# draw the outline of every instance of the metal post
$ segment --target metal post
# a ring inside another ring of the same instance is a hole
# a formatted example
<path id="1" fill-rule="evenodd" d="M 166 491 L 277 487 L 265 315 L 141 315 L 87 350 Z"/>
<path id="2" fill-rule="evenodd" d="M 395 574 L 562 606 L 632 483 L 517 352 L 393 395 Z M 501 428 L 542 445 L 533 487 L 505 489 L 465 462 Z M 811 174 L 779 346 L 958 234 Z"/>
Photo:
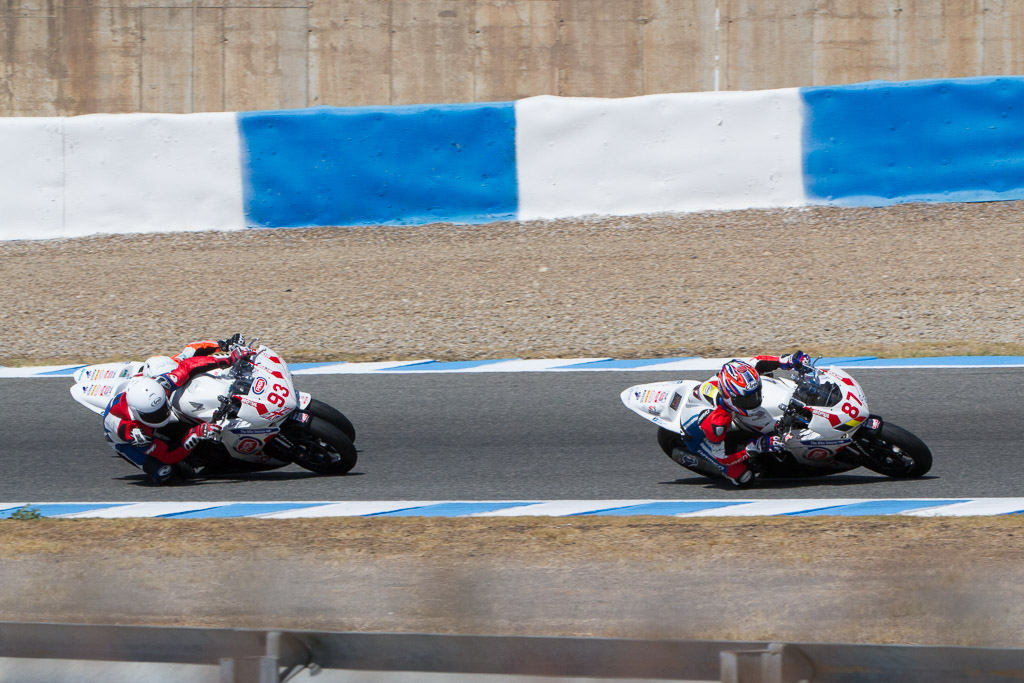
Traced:
<path id="1" fill-rule="evenodd" d="M 220 663 L 220 683 L 279 683 L 277 660 L 271 657 L 240 657 L 238 658 L 221 658 Z"/>
<path id="2" fill-rule="evenodd" d="M 721 683 L 808 683 L 814 679 L 814 667 L 808 658 L 795 646 L 776 643 L 772 643 L 765 649 L 742 651 L 720 651 Z"/>
<path id="3" fill-rule="evenodd" d="M 266 655 L 260 656 L 225 658 L 220 658 L 220 683 L 280 683 L 278 662 L 281 632 L 273 631 L 266 633 L 265 648 Z"/>

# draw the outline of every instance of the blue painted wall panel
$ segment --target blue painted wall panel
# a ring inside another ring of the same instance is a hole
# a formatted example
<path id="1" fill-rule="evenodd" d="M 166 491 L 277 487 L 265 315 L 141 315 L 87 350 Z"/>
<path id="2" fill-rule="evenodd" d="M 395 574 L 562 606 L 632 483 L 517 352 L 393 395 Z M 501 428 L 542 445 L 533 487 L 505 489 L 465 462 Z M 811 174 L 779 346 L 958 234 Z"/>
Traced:
<path id="1" fill-rule="evenodd" d="M 986 77 L 965 79 L 899 82 L 872 82 L 853 85 L 805 88 L 801 91 L 807 106 L 804 128 L 805 181 L 809 202 L 854 206 L 878 206 L 911 201 L 986 201 L 1024 198 L 1024 77 Z"/>
<path id="2" fill-rule="evenodd" d="M 471 223 L 515 218 L 517 206 L 514 103 L 335 108 L 239 113 L 247 222 L 251 227 L 288 227 L 375 224 L 421 224 L 439 221 Z"/>

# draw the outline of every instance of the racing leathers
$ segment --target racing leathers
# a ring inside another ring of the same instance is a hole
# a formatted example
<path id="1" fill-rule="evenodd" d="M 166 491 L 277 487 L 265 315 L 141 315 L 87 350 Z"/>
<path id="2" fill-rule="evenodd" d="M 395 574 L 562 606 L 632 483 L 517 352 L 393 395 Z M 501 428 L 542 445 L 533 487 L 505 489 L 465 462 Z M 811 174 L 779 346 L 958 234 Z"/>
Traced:
<path id="1" fill-rule="evenodd" d="M 688 462 L 680 462 L 685 466 L 692 466 L 718 474 L 739 487 L 753 482 L 754 475 L 747 464 L 752 455 L 780 449 L 779 440 L 771 435 L 776 420 L 760 405 L 746 416 L 729 411 L 720 400 L 719 378 L 717 374 L 692 390 L 679 408 L 681 432 Z M 762 355 L 743 360 L 760 373 L 770 372 L 781 367 L 789 368 L 795 366 L 790 356 Z"/>
<path id="2" fill-rule="evenodd" d="M 160 427 L 153 427 L 135 419 L 129 409 L 126 396 L 128 385 L 111 400 L 103 414 L 103 425 L 106 438 L 117 453 L 145 471 L 155 483 L 165 483 L 174 477 L 173 466 L 187 458 L 201 441 L 216 438 L 218 427 L 204 423 L 192 427 L 175 419 Z M 164 388 L 168 396 L 195 376 L 218 367 L 226 367 L 232 363 L 228 358 L 208 356 L 195 356 L 181 361 L 177 368 L 156 378 Z M 129 382 L 138 381 L 142 378 L 133 378 Z"/>
<path id="3" fill-rule="evenodd" d="M 207 356 L 212 355 L 224 350 L 226 344 L 211 340 L 203 340 L 190 343 L 185 346 L 182 351 L 172 357 L 176 362 L 180 362 L 186 359 L 198 356 Z"/>

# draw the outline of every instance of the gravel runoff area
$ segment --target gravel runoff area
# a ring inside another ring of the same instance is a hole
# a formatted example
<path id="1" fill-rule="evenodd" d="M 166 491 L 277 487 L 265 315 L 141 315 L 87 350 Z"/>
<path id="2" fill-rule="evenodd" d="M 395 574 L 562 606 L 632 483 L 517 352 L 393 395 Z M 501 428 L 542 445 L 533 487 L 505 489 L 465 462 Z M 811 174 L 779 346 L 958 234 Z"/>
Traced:
<path id="1" fill-rule="evenodd" d="M 241 332 L 260 338 L 291 361 L 588 357 L 658 357 L 786 351 L 796 347 L 825 354 L 864 353 L 881 356 L 1013 353 L 1024 351 L 1024 201 L 968 204 L 909 204 L 880 209 L 809 208 L 498 223 L 470 226 L 360 227 L 92 237 L 66 240 L 0 242 L 0 365 L 73 363 L 135 358 L 177 350 L 186 341 Z"/>
<path id="2" fill-rule="evenodd" d="M 70 240 L 0 242 L 0 364 L 76 363 L 128 358 L 175 350 L 188 340 L 240 331 L 259 336 L 290 360 L 457 359 L 527 357 L 723 355 L 792 350 L 896 356 L 972 353 L 1023 353 L 1024 202 L 857 209 L 820 208 L 452 226 L 337 228 L 103 237 Z M 1021 565 L 1024 518 L 1014 517 L 943 520 L 909 518 L 716 520 L 540 518 L 508 520 L 13 520 L 0 522 L 0 619 L 15 620 L 368 630 L 832 641 L 1024 646 Z"/>

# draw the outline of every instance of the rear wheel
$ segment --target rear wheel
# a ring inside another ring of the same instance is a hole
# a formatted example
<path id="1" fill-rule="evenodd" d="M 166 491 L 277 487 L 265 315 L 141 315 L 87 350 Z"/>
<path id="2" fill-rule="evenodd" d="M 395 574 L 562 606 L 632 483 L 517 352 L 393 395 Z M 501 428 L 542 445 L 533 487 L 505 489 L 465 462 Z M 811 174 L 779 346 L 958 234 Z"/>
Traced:
<path id="1" fill-rule="evenodd" d="M 884 423 L 877 432 L 858 436 L 855 446 L 862 456 L 862 465 L 868 469 L 893 478 L 914 478 L 923 476 L 930 470 L 933 460 L 929 448 L 917 437 L 909 431 L 889 423 Z"/>
<path id="2" fill-rule="evenodd" d="M 316 399 L 311 399 L 305 411 L 312 416 L 318 418 L 327 422 L 339 429 L 348 437 L 350 441 L 354 442 L 356 438 L 356 434 L 355 429 L 351 422 L 345 415 L 335 408 L 323 402 Z"/>
<path id="3" fill-rule="evenodd" d="M 665 454 L 677 464 L 697 474 L 712 478 L 718 478 L 722 475 L 712 467 L 709 463 L 689 452 L 683 445 L 682 436 L 677 432 L 663 428 L 659 428 L 657 435 L 659 445 Z"/>
<path id="4" fill-rule="evenodd" d="M 289 431 L 286 437 L 292 447 L 288 454 L 291 461 L 304 468 L 319 474 L 328 475 L 339 475 L 347 473 L 355 466 L 357 459 L 356 449 L 346 434 L 340 429 L 319 417 L 313 416 L 307 429 Z"/>
<path id="5" fill-rule="evenodd" d="M 659 445 L 665 454 L 671 458 L 673 455 L 673 449 L 681 444 L 682 440 L 680 434 L 664 428 L 658 428 L 657 438 Z"/>

